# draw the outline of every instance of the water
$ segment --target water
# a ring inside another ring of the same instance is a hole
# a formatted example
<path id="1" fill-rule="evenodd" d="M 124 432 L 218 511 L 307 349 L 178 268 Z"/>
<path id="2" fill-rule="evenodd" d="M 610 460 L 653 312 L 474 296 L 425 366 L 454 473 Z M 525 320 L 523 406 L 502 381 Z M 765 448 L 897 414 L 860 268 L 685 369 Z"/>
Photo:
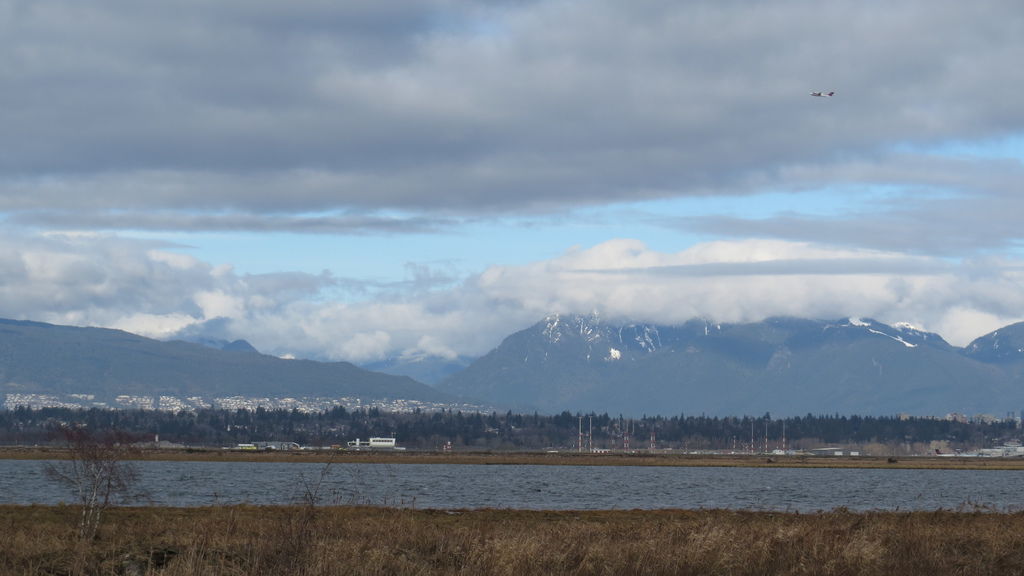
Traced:
<path id="1" fill-rule="evenodd" d="M 891 510 L 984 509 L 1004 511 L 1024 509 L 1024 471 L 972 470 L 709 468 L 620 466 L 608 467 L 507 465 L 383 464 L 330 464 L 233 462 L 168 462 L 147 461 L 135 463 L 141 476 L 135 484 L 141 493 L 127 504 L 184 507 L 241 503 L 267 505 L 303 502 L 304 494 L 315 492 L 321 505 L 364 504 L 439 509 L 496 508 L 573 510 L 632 509 L 689 509 L 714 508 L 810 512 L 844 507 L 853 510 Z M 73 501 L 69 490 L 44 476 L 44 461 L 0 460 L 0 504 L 53 504 Z"/>

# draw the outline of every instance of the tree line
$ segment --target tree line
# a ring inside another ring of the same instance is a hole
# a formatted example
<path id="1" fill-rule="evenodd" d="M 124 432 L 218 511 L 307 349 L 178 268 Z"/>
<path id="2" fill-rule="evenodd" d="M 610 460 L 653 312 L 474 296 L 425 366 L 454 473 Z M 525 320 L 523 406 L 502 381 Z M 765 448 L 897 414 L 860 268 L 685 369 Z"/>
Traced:
<path id="1" fill-rule="evenodd" d="M 521 450 L 534 449 L 636 450 L 663 449 L 760 451 L 780 449 L 806 449 L 830 445 L 859 446 L 877 444 L 907 450 L 937 443 L 948 449 L 981 448 L 1021 437 L 1015 422 L 965 422 L 930 418 L 886 416 L 811 415 L 773 419 L 772 415 L 729 417 L 696 415 L 625 417 L 606 414 L 564 412 L 554 415 L 445 411 L 387 412 L 375 408 L 350 410 L 340 407 L 319 413 L 268 409 L 244 410 L 205 409 L 176 412 L 162 411 L 18 407 L 0 412 L 0 443 L 27 445 L 56 442 L 59 430 L 71 426 L 83 426 L 96 431 L 115 430 L 143 443 L 158 440 L 189 446 L 223 446 L 264 441 L 294 442 L 306 446 L 344 446 L 349 440 L 379 437 L 397 437 L 399 445 L 412 449 L 444 449 Z"/>

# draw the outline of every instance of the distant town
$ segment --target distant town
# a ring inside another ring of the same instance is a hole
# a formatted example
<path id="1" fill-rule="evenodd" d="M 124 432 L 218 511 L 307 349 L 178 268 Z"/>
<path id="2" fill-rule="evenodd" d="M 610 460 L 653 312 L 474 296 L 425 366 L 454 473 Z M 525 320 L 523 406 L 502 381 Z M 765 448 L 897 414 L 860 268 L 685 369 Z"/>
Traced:
<path id="1" fill-rule="evenodd" d="M 341 397 L 335 398 L 253 397 L 237 396 L 208 398 L 197 396 L 182 398 L 171 396 L 118 395 L 111 401 L 102 401 L 92 394 L 68 394 L 59 396 L 50 394 L 14 394 L 8 393 L 2 407 L 10 411 L 20 406 L 36 409 L 45 408 L 98 409 L 135 409 L 174 412 L 205 409 L 242 410 L 294 410 L 304 413 L 324 412 L 339 407 L 354 410 L 374 408 L 388 412 L 405 413 L 420 411 L 456 410 L 469 411 L 489 411 L 488 406 L 466 403 L 441 403 L 404 399 L 365 399 L 354 397 Z"/>

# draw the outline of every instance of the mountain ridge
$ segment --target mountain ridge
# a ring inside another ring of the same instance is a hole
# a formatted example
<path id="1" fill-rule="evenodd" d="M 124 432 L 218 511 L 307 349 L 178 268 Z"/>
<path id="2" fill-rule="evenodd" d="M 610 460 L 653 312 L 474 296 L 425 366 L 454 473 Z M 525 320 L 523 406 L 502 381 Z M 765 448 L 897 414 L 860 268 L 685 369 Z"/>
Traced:
<path id="1" fill-rule="evenodd" d="M 1024 407 L 1021 379 L 1024 354 L 1010 355 L 1000 365 L 984 359 L 994 344 L 985 335 L 973 343 L 974 355 L 951 345 L 940 336 L 903 323 L 891 326 L 869 318 L 826 320 L 780 317 L 753 323 L 726 324 L 697 319 L 676 325 L 606 322 L 597 315 L 554 315 L 506 338 L 498 347 L 437 386 L 444 391 L 522 410 L 612 410 L 630 414 L 703 413 L 727 415 L 771 412 L 784 414 L 827 413 L 891 414 L 940 415 L 952 412 L 979 413 Z M 998 342 L 1024 345 L 1024 323 L 1021 330 L 1005 328 Z"/>
<path id="2" fill-rule="evenodd" d="M 309 360 L 288 360 L 258 353 L 246 344 L 228 342 L 227 351 L 184 341 L 160 341 L 114 329 L 52 325 L 40 322 L 0 319 L 0 393 L 27 395 L 89 395 L 104 403 L 123 395 L 190 397 L 358 397 L 370 399 L 396 398 L 442 402 L 450 400 L 450 396 L 407 377 L 387 375 L 368 371 L 346 362 L 317 362 Z"/>
<path id="3" fill-rule="evenodd" d="M 939 335 L 902 323 L 888 325 L 866 317 L 824 320 L 776 316 L 760 322 L 728 324 L 698 318 L 676 325 L 605 321 L 599 315 L 552 315 L 507 337 L 492 352 L 472 361 L 462 357 L 441 366 L 418 358 L 420 373 L 434 375 L 438 382 L 434 388 L 412 378 L 371 371 L 346 362 L 288 360 L 261 354 L 245 340 L 158 341 L 118 330 L 55 325 L 23 320 L 0 320 L 0 392 L 8 394 L 94 395 L 100 403 L 118 395 L 399 398 L 428 402 L 474 402 L 505 409 L 554 413 L 564 410 L 610 412 L 631 415 L 697 413 L 724 415 L 772 413 L 786 415 L 818 413 L 942 415 L 948 413 L 997 413 L 1024 408 L 1024 323 L 1010 325 L 978 338 L 962 349 L 951 345 Z M 410 368 L 386 361 L 380 364 L 396 371 Z"/>

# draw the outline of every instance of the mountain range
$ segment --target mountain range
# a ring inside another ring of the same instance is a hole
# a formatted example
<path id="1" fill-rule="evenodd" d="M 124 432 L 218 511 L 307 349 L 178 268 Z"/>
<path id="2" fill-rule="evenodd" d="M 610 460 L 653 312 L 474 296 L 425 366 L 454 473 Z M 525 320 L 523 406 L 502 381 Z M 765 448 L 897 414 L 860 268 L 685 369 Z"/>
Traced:
<path id="1" fill-rule="evenodd" d="M 678 326 L 606 323 L 596 315 L 552 315 L 531 327 L 508 336 L 497 348 L 437 385 L 443 391 L 525 411 L 594 411 L 628 415 L 681 414 L 739 415 L 746 414 L 800 415 L 811 413 L 944 415 L 951 412 L 1004 414 L 1024 408 L 1024 323 L 1013 325 L 979 338 L 964 348 L 953 347 L 940 336 L 902 324 L 891 326 L 869 319 L 814 320 L 776 317 L 758 323 L 720 324 L 697 319 Z"/>
<path id="2" fill-rule="evenodd" d="M 383 374 L 366 370 L 349 363 L 283 359 L 259 353 L 245 341 L 196 343 L 180 341 L 163 342 L 122 331 L 100 328 L 60 326 L 35 322 L 0 319 L 0 398 L 9 395 L 89 396 L 97 403 L 109 403 L 119 396 L 175 397 L 180 398 L 255 397 L 403 399 L 431 402 L 448 402 L 452 397 L 408 377 Z"/>
<path id="3" fill-rule="evenodd" d="M 59 397 L 88 396 L 101 404 L 119 396 L 321 398 L 395 399 L 453 405 L 462 403 L 528 412 L 592 411 L 634 416 L 692 414 L 725 415 L 801 415 L 809 413 L 942 415 L 952 412 L 1001 415 L 1024 410 L 1024 323 L 1011 325 L 979 338 L 962 349 L 948 344 L 941 336 L 903 324 L 889 325 L 870 319 L 815 320 L 794 318 L 773 318 L 754 323 L 721 324 L 699 319 L 675 325 L 608 322 L 596 315 L 551 315 L 533 326 L 510 335 L 493 350 L 479 359 L 388 361 L 375 365 L 378 369 L 417 374 L 435 384 L 431 387 L 406 375 L 385 374 L 345 362 L 289 360 L 261 354 L 245 340 L 159 341 L 117 330 L 65 326 L 0 319 L 0 399 L 30 395 Z"/>

